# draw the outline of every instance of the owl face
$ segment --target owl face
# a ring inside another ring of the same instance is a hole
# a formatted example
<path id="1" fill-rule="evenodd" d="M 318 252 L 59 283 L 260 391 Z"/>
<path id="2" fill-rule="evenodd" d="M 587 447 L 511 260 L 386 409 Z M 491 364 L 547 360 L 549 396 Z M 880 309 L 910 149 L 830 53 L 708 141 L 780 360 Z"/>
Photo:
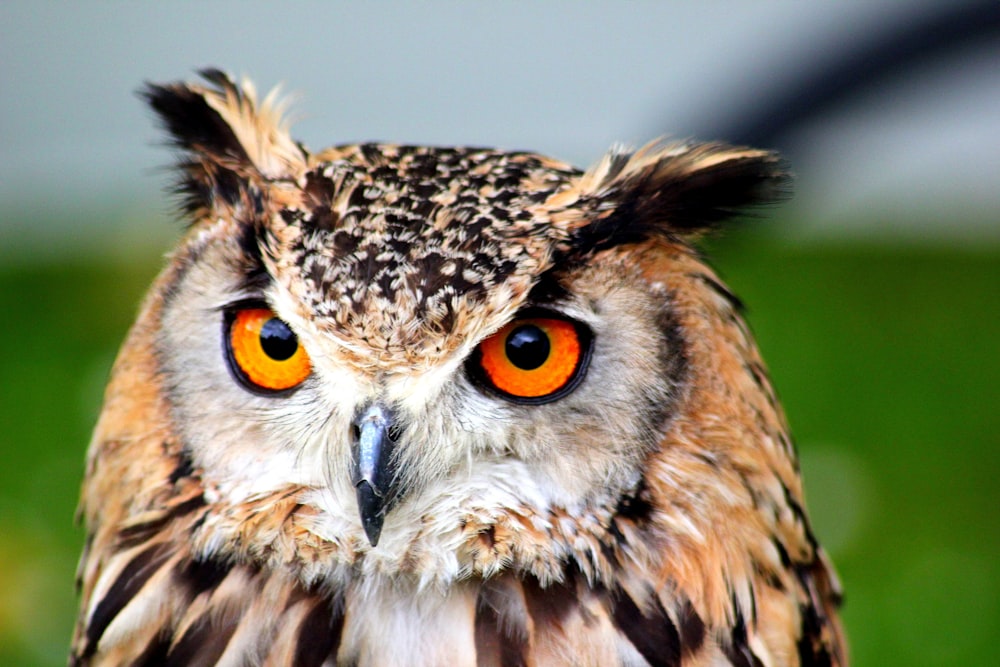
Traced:
<path id="1" fill-rule="evenodd" d="M 691 238 L 749 205 L 773 200 L 787 177 L 773 153 L 718 144 L 650 145 L 634 153 L 615 149 L 586 172 L 533 153 L 359 143 L 312 152 L 291 139 L 273 95 L 259 103 L 251 86 L 207 70 L 208 84 L 149 85 L 145 94 L 181 153 L 178 187 L 190 225 L 150 292 L 116 363 L 90 451 L 81 511 L 89 532 L 80 571 L 83 606 L 73 650 L 74 664 L 670 664 L 843 664 L 835 611 L 839 590 L 808 526 L 793 447 L 780 408 L 737 302 L 691 245 Z"/>
<path id="2" fill-rule="evenodd" d="M 661 256 L 692 254 L 676 235 L 726 214 L 726 206 L 749 202 L 780 180 L 773 155 L 713 146 L 648 147 L 633 155 L 612 153 L 586 174 L 546 157 L 527 153 L 372 144 L 335 147 L 314 155 L 289 140 L 271 110 L 217 74 L 218 90 L 152 87 L 147 95 L 183 149 L 196 151 L 180 185 L 195 223 L 177 252 L 157 326 L 156 357 L 184 450 L 200 473 L 210 497 L 235 506 L 291 488 L 309 489 L 309 502 L 320 509 L 314 530 L 332 540 L 377 546 L 385 530 L 382 553 L 404 558 L 414 539 L 458 539 L 470 511 L 496 517 L 513 503 L 570 511 L 610 503 L 638 485 L 643 458 L 659 442 L 683 387 L 687 353 Z M 715 200 L 676 186 L 693 172 L 709 181 Z M 636 253 L 636 242 L 655 245 L 660 252 Z"/>
<path id="3" fill-rule="evenodd" d="M 540 182 L 557 194 L 572 186 L 573 172 L 562 168 L 555 177 L 537 177 L 541 157 L 518 156 L 530 169 L 497 152 L 418 151 L 422 161 L 405 162 L 408 148 L 369 146 L 381 166 L 365 164 L 364 151 L 317 164 L 305 183 L 324 196 L 288 190 L 300 200 L 283 208 L 276 218 L 218 219 L 191 236 L 176 258 L 180 266 L 163 309 L 156 345 L 175 423 L 208 488 L 233 505 L 295 486 L 310 488 L 332 534 L 407 545 L 425 516 L 452 516 L 450 531 L 459 532 L 463 506 L 497 514 L 515 493 L 543 506 L 576 508 L 613 498 L 639 482 L 639 463 L 660 437 L 682 384 L 685 353 L 667 286 L 644 279 L 641 266 L 615 250 L 603 251 L 600 262 L 553 261 L 553 246 L 564 233 L 551 222 L 555 211 L 536 204 L 532 219 L 513 226 L 497 201 L 477 195 L 478 234 L 471 234 L 454 219 L 472 216 L 441 207 L 429 212 L 459 226 L 436 229 L 385 213 L 421 188 L 442 199 L 475 168 L 510 183 L 500 201 L 517 209 L 542 196 L 529 188 Z M 468 161 L 445 179 L 425 176 L 426 165 L 456 160 Z M 368 196 L 364 207 L 350 206 L 362 186 Z M 351 183 L 357 173 L 386 175 Z M 373 409 L 382 416 L 378 425 L 366 417 Z"/>

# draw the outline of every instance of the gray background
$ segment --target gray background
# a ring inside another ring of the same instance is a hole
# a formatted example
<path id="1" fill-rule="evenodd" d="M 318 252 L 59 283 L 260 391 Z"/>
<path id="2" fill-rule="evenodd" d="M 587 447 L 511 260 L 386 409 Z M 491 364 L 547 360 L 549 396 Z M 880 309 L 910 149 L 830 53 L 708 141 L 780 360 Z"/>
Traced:
<path id="1" fill-rule="evenodd" d="M 0 214 L 0 260 L 11 261 L 139 244 L 163 244 L 175 230 L 147 222 L 171 213 L 162 191 L 169 179 L 159 168 L 171 162 L 149 114 L 134 94 L 142 82 L 192 78 L 196 69 L 210 65 L 253 78 L 263 92 L 280 83 L 296 97 L 294 135 L 313 147 L 366 139 L 441 144 L 474 144 L 537 150 L 586 167 L 614 142 L 640 144 L 659 136 L 712 138 L 739 111 L 780 92 L 794 76 L 943 4 L 886 0 L 867 2 L 709 2 L 387 3 L 300 2 L 56 3 L 4 1 L 0 6 Z M 900 74 L 796 129 L 784 143 L 798 176 L 796 199 L 789 210 L 797 223 L 782 232 L 791 241 L 863 236 L 877 241 L 978 244 L 999 242 L 1000 178 L 1000 47 L 982 42 Z M 98 211 L 84 223 L 73 212 Z"/>

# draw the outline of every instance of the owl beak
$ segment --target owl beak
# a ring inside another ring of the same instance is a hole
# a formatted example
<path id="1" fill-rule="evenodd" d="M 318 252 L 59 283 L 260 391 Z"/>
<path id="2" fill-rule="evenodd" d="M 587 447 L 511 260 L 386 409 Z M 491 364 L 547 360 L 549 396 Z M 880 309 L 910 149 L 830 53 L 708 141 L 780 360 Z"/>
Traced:
<path id="1" fill-rule="evenodd" d="M 386 408 L 376 403 L 365 409 L 353 423 L 353 452 L 354 456 L 352 482 L 356 488 L 357 500 L 363 527 L 370 543 L 374 547 L 378 543 L 388 505 L 392 495 L 394 474 L 391 468 L 391 456 L 395 443 L 392 437 L 392 415 Z"/>

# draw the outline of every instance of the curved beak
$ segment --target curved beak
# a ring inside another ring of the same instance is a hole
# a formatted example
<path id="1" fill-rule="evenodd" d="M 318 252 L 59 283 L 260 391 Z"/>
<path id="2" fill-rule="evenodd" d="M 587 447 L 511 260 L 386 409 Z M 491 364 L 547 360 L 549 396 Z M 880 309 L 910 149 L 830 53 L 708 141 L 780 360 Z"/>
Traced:
<path id="1" fill-rule="evenodd" d="M 365 409 L 353 423 L 352 434 L 353 438 L 352 447 L 353 457 L 352 482 L 356 489 L 357 499 L 362 525 L 372 547 L 377 546 L 388 505 L 394 494 L 394 475 L 391 459 L 395 443 L 390 435 L 393 431 L 392 415 L 388 410 L 376 402 Z"/>

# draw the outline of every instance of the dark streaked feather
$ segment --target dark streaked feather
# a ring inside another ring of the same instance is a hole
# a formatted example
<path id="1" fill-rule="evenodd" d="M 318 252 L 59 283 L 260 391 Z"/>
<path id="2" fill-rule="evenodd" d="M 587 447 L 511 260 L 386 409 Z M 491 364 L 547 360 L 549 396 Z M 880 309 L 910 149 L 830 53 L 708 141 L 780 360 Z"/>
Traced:
<path id="1" fill-rule="evenodd" d="M 475 632 L 478 665 L 495 665 L 499 667 L 520 667 L 527 664 L 527 657 L 529 650 L 529 631 L 527 625 L 527 613 L 523 591 L 517 583 L 509 578 L 502 578 L 498 580 L 484 582 L 480 589 L 476 605 Z"/>
<path id="2" fill-rule="evenodd" d="M 679 667 L 681 663 L 681 637 L 676 626 L 669 616 L 657 597 L 651 595 L 648 609 L 640 610 L 635 601 L 621 589 L 606 598 L 611 607 L 611 615 L 613 622 L 625 635 L 652 667 Z"/>
<path id="3" fill-rule="evenodd" d="M 734 667 L 763 667 L 761 660 L 749 647 L 748 640 L 747 627 L 743 616 L 737 609 L 735 622 L 730 632 L 730 642 L 724 642 L 722 647 L 725 654 Z"/>
<path id="4" fill-rule="evenodd" d="M 91 656 L 96 650 L 98 643 L 109 625 L 126 605 L 133 600 L 146 583 L 172 555 L 168 546 L 162 543 L 154 543 L 133 556 L 95 608 L 88 621 L 86 635 L 86 647 L 83 652 L 83 657 Z"/>
<path id="5" fill-rule="evenodd" d="M 189 627 L 171 648 L 168 654 L 166 664 L 172 667 L 192 666 L 207 667 L 216 663 L 225 650 L 238 625 L 236 618 L 220 622 L 205 615 Z"/>
<path id="6" fill-rule="evenodd" d="M 331 657 L 335 656 L 340 643 L 344 620 L 343 614 L 335 611 L 331 602 L 321 597 L 315 600 L 312 609 L 301 623 L 297 636 L 293 665 L 305 667 L 318 667 Z"/>

